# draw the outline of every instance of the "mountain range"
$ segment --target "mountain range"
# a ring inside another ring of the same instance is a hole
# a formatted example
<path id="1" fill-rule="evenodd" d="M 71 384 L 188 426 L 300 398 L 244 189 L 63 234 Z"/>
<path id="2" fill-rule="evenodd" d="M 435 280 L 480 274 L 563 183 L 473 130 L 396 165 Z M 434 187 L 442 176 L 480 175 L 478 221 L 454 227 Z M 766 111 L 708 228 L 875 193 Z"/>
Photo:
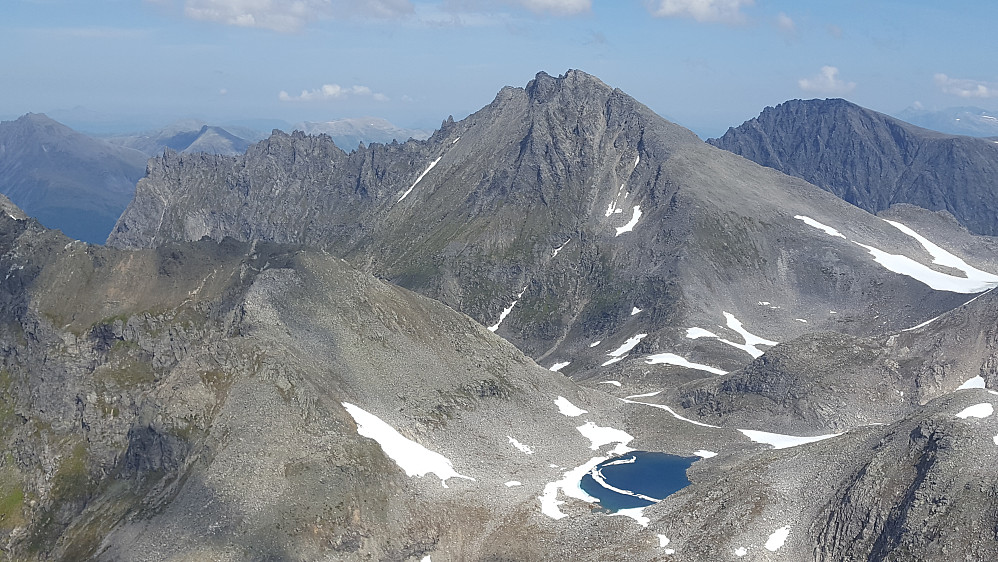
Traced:
<path id="1" fill-rule="evenodd" d="M 144 175 L 147 157 L 139 151 L 113 145 L 77 132 L 41 114 L 27 114 L 16 120 L 0 122 L 0 192 L 47 226 L 60 229 L 71 237 L 94 243 L 102 243 L 125 207 L 132 198 L 136 182 Z"/>
<path id="2" fill-rule="evenodd" d="M 0 197 L 0 344 L 5 350 L 0 381 L 0 548 L 12 559 L 246 560 L 734 560 L 938 560 L 995 558 L 998 421 L 992 416 L 998 363 L 997 238 L 973 234 L 952 214 L 901 203 L 874 215 L 827 189 L 707 144 L 624 93 L 579 70 L 556 77 L 540 73 L 523 88 L 505 87 L 490 105 L 460 121 L 447 120 L 431 137 L 341 150 L 329 136 L 276 132 L 238 156 L 167 152 L 154 158 L 104 246 L 78 243 L 46 228 Z M 687 473 L 691 485 L 646 507 L 610 513 L 577 484 L 603 461 L 632 463 L 634 448 L 697 458 Z"/>
<path id="3" fill-rule="evenodd" d="M 823 100 L 793 100 L 765 110 L 757 117 L 708 142 L 764 165 L 807 180 L 870 212 L 877 213 L 897 203 L 908 203 L 932 210 L 946 210 L 973 233 L 995 235 L 998 230 L 998 141 L 940 133 L 920 128 L 840 99 Z"/>
<path id="4" fill-rule="evenodd" d="M 916 107 L 910 107 L 896 114 L 896 117 L 914 125 L 950 134 L 975 136 L 980 137 L 998 137 L 998 116 L 993 112 L 974 107 L 958 107 L 939 110 L 932 110 Z"/>
<path id="5" fill-rule="evenodd" d="M 136 134 L 111 136 L 104 139 L 111 143 L 139 150 L 150 157 L 160 155 L 167 149 L 179 152 L 198 152 L 214 154 L 234 155 L 241 154 L 252 144 L 266 137 L 266 134 L 244 127 L 222 126 L 213 126 L 197 120 L 181 120 L 161 129 Z"/>

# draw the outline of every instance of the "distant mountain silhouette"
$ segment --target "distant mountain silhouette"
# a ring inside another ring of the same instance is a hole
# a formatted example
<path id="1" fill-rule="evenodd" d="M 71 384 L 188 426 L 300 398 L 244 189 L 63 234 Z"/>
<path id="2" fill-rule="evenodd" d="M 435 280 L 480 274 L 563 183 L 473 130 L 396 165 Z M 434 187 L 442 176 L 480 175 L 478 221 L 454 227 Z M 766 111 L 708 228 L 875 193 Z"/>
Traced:
<path id="1" fill-rule="evenodd" d="M 908 203 L 928 209 L 948 211 L 973 233 L 998 235 L 998 141 L 951 135 L 924 129 L 840 99 L 823 100 L 792 100 L 765 110 L 758 116 L 708 142 L 764 165 L 807 180 L 870 212 L 877 213 L 897 203 Z"/>
<path id="2" fill-rule="evenodd" d="M 29 114 L 12 121 L 0 122 L 0 192 L 6 195 L 17 205 L 48 227 L 60 229 L 69 236 L 92 243 L 103 243 L 120 214 L 132 198 L 136 182 L 144 175 L 147 157 L 139 151 L 114 145 L 77 132 L 41 114 Z"/>

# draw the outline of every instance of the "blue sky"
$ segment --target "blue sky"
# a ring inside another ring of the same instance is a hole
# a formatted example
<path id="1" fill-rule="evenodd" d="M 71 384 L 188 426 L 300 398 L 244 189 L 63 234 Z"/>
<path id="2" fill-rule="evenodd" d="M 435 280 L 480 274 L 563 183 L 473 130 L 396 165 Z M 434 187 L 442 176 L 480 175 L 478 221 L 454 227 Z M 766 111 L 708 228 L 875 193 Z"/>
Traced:
<path id="1" fill-rule="evenodd" d="M 662 115 L 705 136 L 715 136 L 771 106 L 792 98 L 841 97 L 890 114 L 916 103 L 930 109 L 965 105 L 998 111 L 998 69 L 993 27 L 998 20 L 998 3 L 936 0 L 811 2 L 770 0 L 209 0 L 3 0 L 0 17 L 0 114 L 5 120 L 27 112 L 49 112 L 78 107 L 140 126 L 191 116 L 217 123 L 248 119 L 278 119 L 292 123 L 372 115 L 386 118 L 401 126 L 434 128 L 450 114 L 459 119 L 487 104 L 504 85 L 523 86 L 540 70 L 556 75 L 570 68 L 582 69 L 627 92 Z"/>

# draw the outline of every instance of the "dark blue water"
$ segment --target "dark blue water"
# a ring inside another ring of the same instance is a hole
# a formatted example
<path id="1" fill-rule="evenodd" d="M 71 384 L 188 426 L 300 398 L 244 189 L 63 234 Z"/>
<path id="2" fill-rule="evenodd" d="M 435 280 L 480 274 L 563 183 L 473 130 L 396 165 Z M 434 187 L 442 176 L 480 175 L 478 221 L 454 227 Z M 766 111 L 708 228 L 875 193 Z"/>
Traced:
<path id="1" fill-rule="evenodd" d="M 580 484 L 581 488 L 589 494 L 599 499 L 603 508 L 613 511 L 650 505 L 665 498 L 690 484 L 686 474 L 687 469 L 701 457 L 685 457 L 655 452 L 635 451 L 630 453 L 604 461 L 583 477 Z M 631 492 L 636 495 L 618 493 L 603 486 L 593 476 L 594 471 L 610 486 L 625 491 Z"/>

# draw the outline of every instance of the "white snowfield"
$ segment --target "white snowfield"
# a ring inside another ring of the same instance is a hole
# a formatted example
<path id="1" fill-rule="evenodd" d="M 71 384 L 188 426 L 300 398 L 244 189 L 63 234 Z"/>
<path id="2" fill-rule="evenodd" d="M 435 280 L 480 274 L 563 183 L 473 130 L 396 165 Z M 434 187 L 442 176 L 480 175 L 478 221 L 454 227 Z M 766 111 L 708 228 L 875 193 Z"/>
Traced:
<path id="1" fill-rule="evenodd" d="M 611 450 L 613 454 L 621 455 L 634 450 L 626 445 L 634 438 L 625 431 L 609 427 L 602 427 L 590 421 L 585 424 L 576 428 L 582 435 L 589 439 L 591 443 L 590 449 L 597 450 L 605 445 L 616 443 L 618 445 Z"/>
<path id="2" fill-rule="evenodd" d="M 966 381 L 957 388 L 957 390 L 969 389 L 980 388 L 986 388 L 985 381 L 981 375 L 978 375 Z"/>
<path id="3" fill-rule="evenodd" d="M 744 328 L 742 323 L 731 313 L 724 311 L 723 314 L 726 320 L 727 327 L 741 335 L 745 343 L 737 343 L 719 336 L 715 333 L 699 327 L 692 327 L 687 329 L 686 337 L 690 339 L 709 338 L 714 338 L 725 344 L 742 350 L 749 354 L 755 359 L 765 353 L 756 346 L 761 345 L 774 346 L 778 344 L 777 342 L 763 338 L 749 332 Z"/>
<path id="4" fill-rule="evenodd" d="M 645 362 L 648 364 L 667 364 L 689 368 L 703 371 L 718 375 L 725 375 L 727 372 L 717 368 L 702 364 L 691 362 L 680 356 L 670 353 L 662 353 L 653 355 L 647 357 Z"/>
<path id="5" fill-rule="evenodd" d="M 876 261 L 891 271 L 911 277 L 936 290 L 969 294 L 981 292 L 998 286 L 998 276 L 981 270 L 969 265 L 965 261 L 928 240 L 904 224 L 894 221 L 884 220 L 903 233 L 915 239 L 933 258 L 933 263 L 962 271 L 963 277 L 943 273 L 932 269 L 903 255 L 890 254 L 872 246 L 856 243 L 871 253 Z"/>
<path id="6" fill-rule="evenodd" d="M 576 417 L 588 412 L 588 411 L 577 407 L 567 399 L 561 396 L 558 396 L 554 403 L 558 408 L 560 413 L 568 417 Z"/>
<path id="7" fill-rule="evenodd" d="M 580 486 L 582 477 L 598 464 L 604 461 L 607 457 L 594 457 L 585 463 L 563 473 L 562 478 L 556 481 L 546 484 L 539 499 L 541 504 L 541 513 L 553 519 L 558 520 L 568 516 L 557 507 L 565 502 L 558 499 L 559 492 L 564 493 L 567 497 L 581 500 L 590 503 L 599 503 L 598 499 L 585 492 Z"/>
<path id="8" fill-rule="evenodd" d="M 506 308 L 502 311 L 498 320 L 496 324 L 488 327 L 487 329 L 492 332 L 496 332 L 501 324 L 510 313 L 516 305 L 526 290 L 525 286 L 517 295 L 516 299 Z"/>
<path id="9" fill-rule="evenodd" d="M 634 336 L 625 341 L 622 345 L 615 350 L 607 354 L 611 359 L 601 365 L 606 366 L 621 360 L 648 334 L 642 333 Z"/>
<path id="10" fill-rule="evenodd" d="M 430 450 L 417 443 L 406 438 L 388 424 L 376 416 L 355 405 L 344 402 L 343 406 L 356 422 L 359 435 L 375 440 L 386 454 L 409 476 L 424 476 L 429 473 L 433 473 L 440 479 L 443 486 L 447 487 L 446 481 L 450 478 L 460 478 L 474 481 L 476 479 L 456 473 L 450 460 L 436 452 Z"/>
<path id="11" fill-rule="evenodd" d="M 933 258 L 933 263 L 963 271 L 969 281 L 975 279 L 988 284 L 988 289 L 998 285 L 998 276 L 973 267 L 960 258 L 936 245 L 902 223 L 884 219 L 888 223 L 907 235 L 917 240 Z"/>
<path id="12" fill-rule="evenodd" d="M 934 270 L 906 256 L 887 253 L 877 248 L 856 242 L 860 246 L 867 250 L 873 256 L 875 261 L 890 271 L 912 278 L 926 285 L 935 290 L 967 294 L 982 292 L 992 288 L 998 285 L 998 281 L 986 280 L 975 278 L 958 277 Z"/>
<path id="13" fill-rule="evenodd" d="M 712 425 L 686 418 L 678 414 L 670 407 L 665 405 L 648 403 L 625 398 L 621 401 L 631 404 L 638 404 L 648 406 L 666 411 L 678 420 L 702 427 L 718 429 L 724 429 L 719 426 Z"/>
<path id="14" fill-rule="evenodd" d="M 509 443 L 522 452 L 527 455 L 533 454 L 532 449 L 528 446 L 521 443 L 516 439 L 511 436 L 507 436 Z"/>
<path id="15" fill-rule="evenodd" d="M 507 487 L 511 487 L 522 486 L 522 484 L 520 481 L 512 480 L 513 481 L 508 481 L 503 484 Z"/>
<path id="16" fill-rule="evenodd" d="M 557 372 L 561 369 L 571 364 L 571 362 L 558 362 L 554 364 L 548 369 L 551 371 Z"/>
<path id="17" fill-rule="evenodd" d="M 994 406 L 990 403 L 980 403 L 966 408 L 957 413 L 956 417 L 963 419 L 970 417 L 981 418 L 986 418 L 992 415 L 994 411 Z"/>
<path id="18" fill-rule="evenodd" d="M 656 396 L 662 392 L 662 390 L 661 390 L 640 394 L 633 395 L 625 397 L 627 399 L 650 397 Z"/>
<path id="19" fill-rule="evenodd" d="M 628 223 L 621 227 L 617 227 L 615 236 L 619 236 L 624 233 L 633 231 L 633 229 L 637 224 L 642 214 L 639 205 L 635 205 L 632 212 L 632 217 Z"/>
<path id="20" fill-rule="evenodd" d="M 734 331 L 740 334 L 744 340 L 744 344 L 737 344 L 721 338 L 722 342 L 737 348 L 742 349 L 748 353 L 755 359 L 764 353 L 755 346 L 759 345 L 776 346 L 778 342 L 766 339 L 755 335 L 745 330 L 741 322 L 733 315 L 727 312 L 723 312 L 727 322 L 727 326 Z"/>
<path id="21" fill-rule="evenodd" d="M 998 275 L 978 269 L 968 264 L 962 259 L 935 244 L 900 222 L 882 219 L 906 235 L 916 240 L 933 258 L 932 263 L 961 271 L 965 276 L 957 276 L 937 271 L 904 255 L 891 254 L 874 246 L 852 241 L 867 250 L 878 264 L 893 272 L 913 278 L 935 290 L 969 294 L 982 292 L 998 286 Z M 832 236 L 846 238 L 837 230 L 806 216 L 798 215 L 795 218 Z"/>
<path id="22" fill-rule="evenodd" d="M 686 338 L 691 339 L 698 339 L 703 337 L 712 338 L 718 338 L 720 337 L 716 334 L 707 330 L 697 327 L 687 328 Z"/>
<path id="23" fill-rule="evenodd" d="M 739 429 L 737 430 L 754 442 L 771 445 L 775 449 L 781 449 L 788 448 L 819 441 L 842 435 L 842 433 L 838 433 L 807 437 L 787 435 L 754 430 Z"/>
<path id="24" fill-rule="evenodd" d="M 615 386 L 619 388 L 623 385 L 619 381 L 613 380 L 607 380 L 605 381 L 600 381 L 599 384 L 607 384 Z"/>
<path id="25" fill-rule="evenodd" d="M 765 548 L 770 551 L 774 552 L 783 546 L 790 533 L 790 526 L 785 526 L 776 530 L 770 535 L 765 544 Z"/>
<path id="26" fill-rule="evenodd" d="M 701 449 L 694 452 L 694 455 L 703 458 L 711 458 L 717 456 L 718 453 L 712 451 L 706 450 Z"/>
<path id="27" fill-rule="evenodd" d="M 552 255 L 552 259 L 556 257 L 565 246 L 570 242 L 571 242 L 571 239 L 569 239 L 560 246 L 554 250 Z"/>
<path id="28" fill-rule="evenodd" d="M 637 508 L 632 508 L 620 509 L 611 514 L 611 516 L 623 516 L 632 518 L 643 527 L 647 527 L 651 519 L 643 515 L 644 507 L 639 507 Z"/>
<path id="29" fill-rule="evenodd" d="M 440 156 L 430 163 L 428 167 L 419 175 L 415 181 L 405 193 L 399 198 L 397 202 L 401 202 L 403 200 L 411 193 L 414 188 L 437 164 L 441 160 L 442 156 Z"/>
<path id="30" fill-rule="evenodd" d="M 839 231 L 834 228 L 823 224 L 812 218 L 802 215 L 796 215 L 794 218 L 803 222 L 808 225 L 821 230 L 831 236 L 845 238 Z"/>

